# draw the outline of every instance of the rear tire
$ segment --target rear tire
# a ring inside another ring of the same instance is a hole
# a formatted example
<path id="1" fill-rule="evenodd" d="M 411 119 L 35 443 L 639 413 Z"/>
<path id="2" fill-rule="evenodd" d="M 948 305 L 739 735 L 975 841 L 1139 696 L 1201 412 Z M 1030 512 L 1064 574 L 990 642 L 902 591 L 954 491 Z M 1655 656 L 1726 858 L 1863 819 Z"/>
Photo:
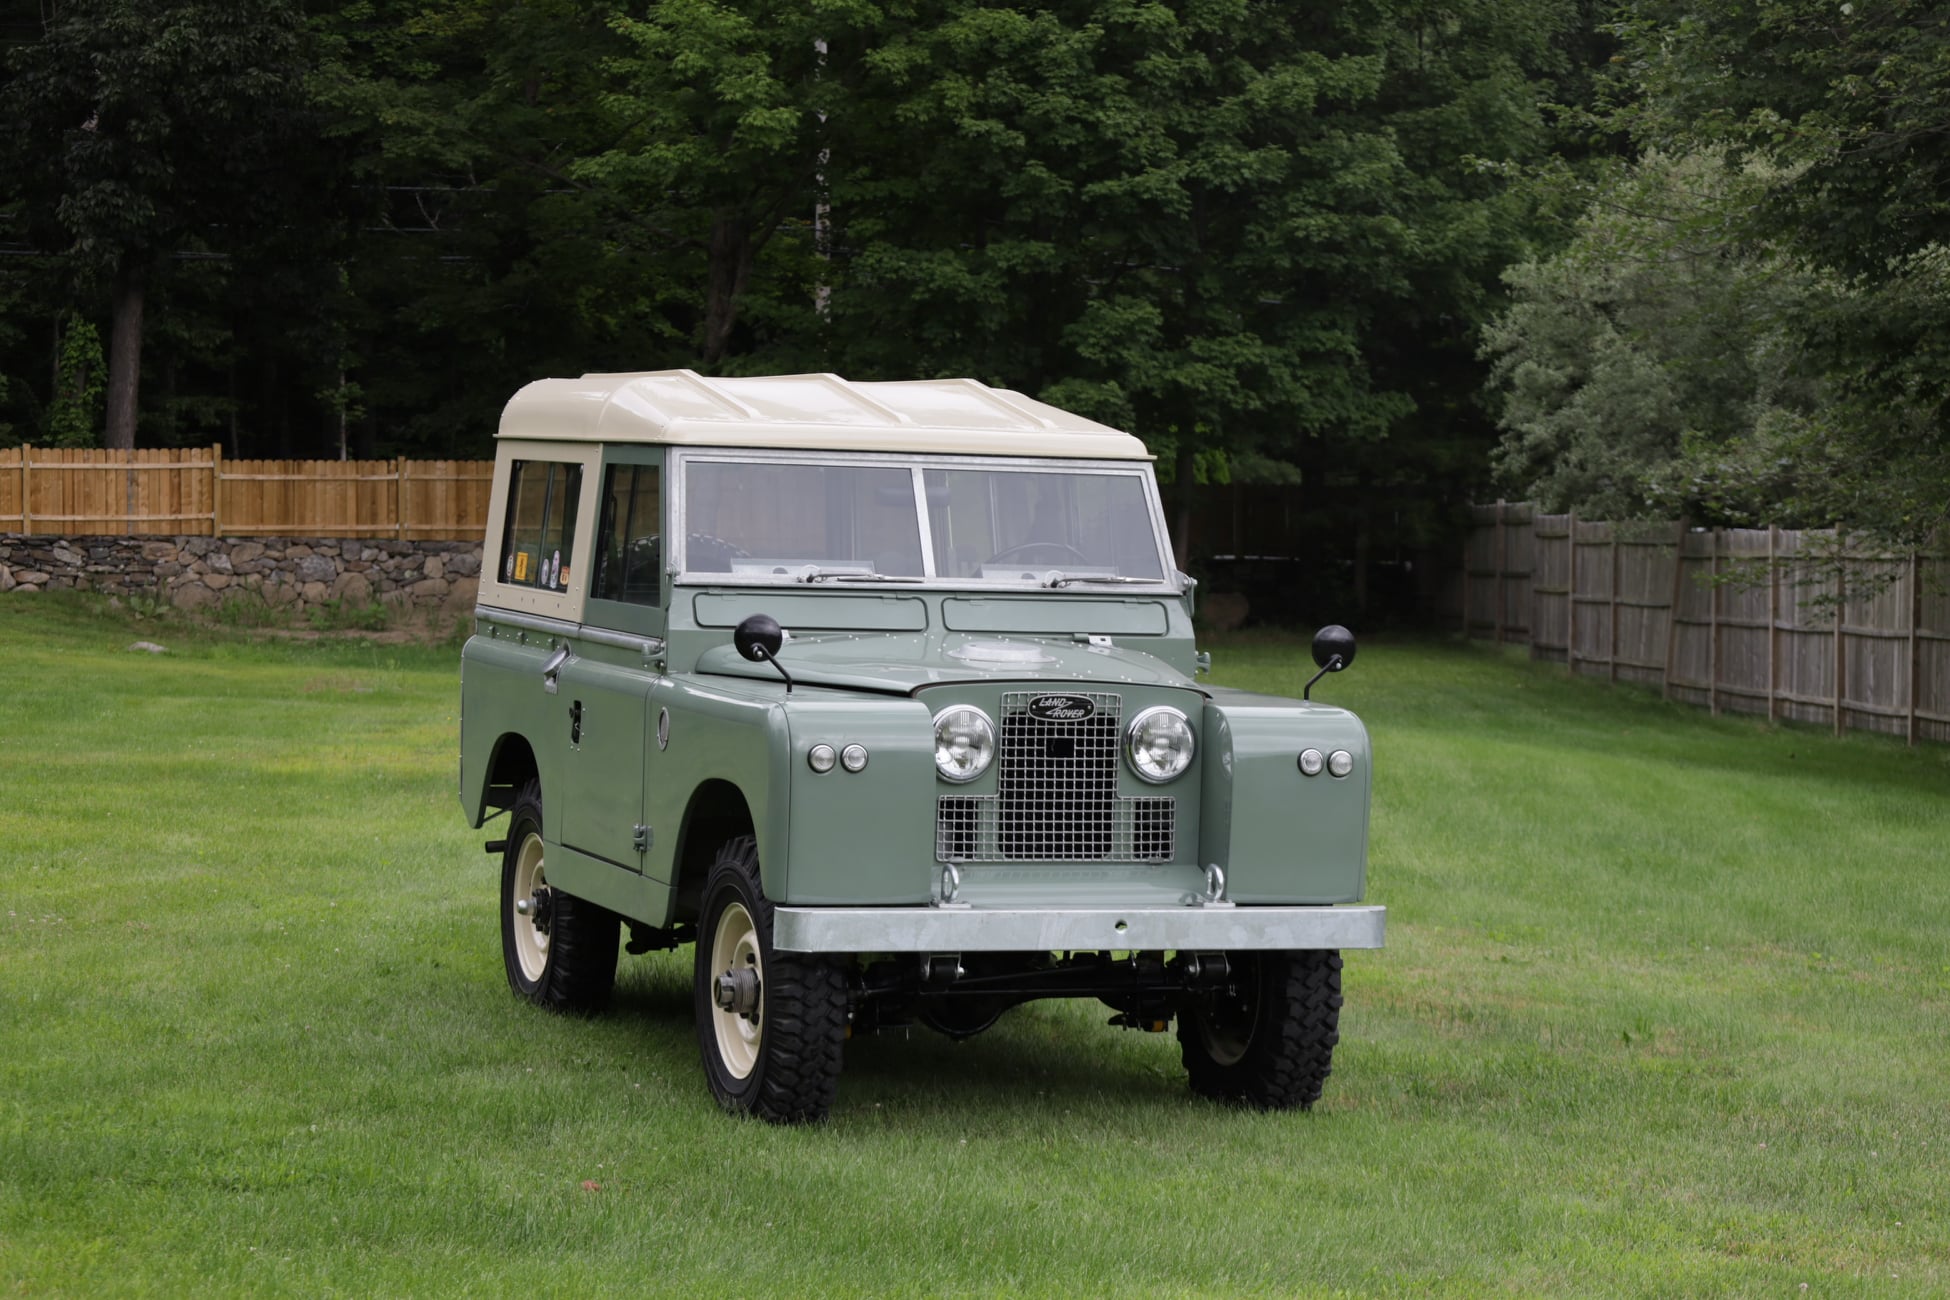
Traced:
<path id="1" fill-rule="evenodd" d="M 696 1029 L 708 1088 L 725 1110 L 778 1123 L 817 1122 L 826 1116 L 835 1097 L 848 1023 L 848 989 L 843 966 L 832 957 L 777 951 L 772 946 L 773 906 L 763 895 L 755 839 L 742 835 L 724 844 L 706 880 L 695 946 Z M 719 1003 L 720 976 L 727 978 L 726 1006 Z"/>
<path id="2" fill-rule="evenodd" d="M 1203 996 L 1180 1015 L 1178 1027 L 1181 1055 L 1192 1091 L 1206 1097 L 1267 1110 L 1308 1109 L 1320 1097 L 1338 1040 L 1342 960 L 1337 950 L 1232 953 L 1236 978 L 1226 987 Z"/>
<path id="3" fill-rule="evenodd" d="M 557 1012 L 592 1013 L 605 1007 L 613 989 L 618 956 L 620 925 L 616 913 L 551 887 L 547 882 L 540 783 L 531 779 L 521 790 L 511 810 L 511 826 L 504 855 L 501 891 L 501 922 L 505 971 L 513 992 L 538 1005 Z"/>

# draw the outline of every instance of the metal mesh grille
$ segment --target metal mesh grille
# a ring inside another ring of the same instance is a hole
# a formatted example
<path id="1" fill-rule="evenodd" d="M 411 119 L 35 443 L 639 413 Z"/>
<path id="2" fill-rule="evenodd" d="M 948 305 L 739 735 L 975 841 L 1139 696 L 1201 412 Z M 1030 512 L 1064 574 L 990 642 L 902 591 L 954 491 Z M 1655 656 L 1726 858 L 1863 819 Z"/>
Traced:
<path id="1" fill-rule="evenodd" d="M 937 819 L 937 858 L 944 861 L 1168 861 L 1175 849 L 1175 800 L 1169 797 L 1119 798 L 1116 792 L 1121 738 L 1121 697 L 1108 693 L 1068 693 L 1068 699 L 1090 702 L 1090 717 L 1073 719 L 1039 717 L 1029 709 L 1031 700 L 1052 697 L 1048 692 L 1008 692 L 1002 698 L 997 760 L 997 796 L 940 796 Z"/>
<path id="2" fill-rule="evenodd" d="M 1003 695 L 997 760 L 1002 855 L 1005 859 L 1063 861 L 1103 859 L 1110 851 L 1112 813 L 1115 806 L 1121 698 L 1112 694 L 1083 693 L 1070 697 L 1093 705 L 1090 717 L 1072 721 L 1053 721 L 1032 716 L 1028 705 L 1035 696 L 1023 691 Z"/>

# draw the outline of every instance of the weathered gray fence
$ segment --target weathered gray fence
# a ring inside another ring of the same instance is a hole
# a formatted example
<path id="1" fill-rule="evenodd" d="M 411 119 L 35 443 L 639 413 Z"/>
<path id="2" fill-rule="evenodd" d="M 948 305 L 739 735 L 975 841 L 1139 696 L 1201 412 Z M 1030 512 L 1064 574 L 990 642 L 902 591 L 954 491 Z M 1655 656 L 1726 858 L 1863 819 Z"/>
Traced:
<path id="1" fill-rule="evenodd" d="M 1533 656 L 1563 661 L 1574 672 L 1658 685 L 1668 697 L 1721 710 L 1902 735 L 1909 740 L 1950 741 L 1950 557 L 1934 553 L 1860 554 L 1832 531 L 1689 529 L 1680 524 L 1624 524 L 1539 513 L 1527 502 L 1475 507 L 1462 573 L 1462 616 L 1467 635 L 1530 645 Z"/>

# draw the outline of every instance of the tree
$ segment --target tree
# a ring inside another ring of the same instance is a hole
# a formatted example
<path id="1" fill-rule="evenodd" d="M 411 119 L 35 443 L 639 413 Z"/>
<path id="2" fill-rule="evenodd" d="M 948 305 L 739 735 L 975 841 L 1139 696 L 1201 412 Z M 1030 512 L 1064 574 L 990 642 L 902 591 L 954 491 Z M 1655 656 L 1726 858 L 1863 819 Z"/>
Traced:
<path id="1" fill-rule="evenodd" d="M 1534 76 L 1557 59 L 1550 44 L 1564 17 L 1558 5 L 1442 9 L 1280 5 L 1242 0 L 1179 6 L 1079 1 L 1031 8 L 949 4 L 938 17 L 890 25 L 879 47 L 858 55 L 855 97 L 829 124 L 837 257 L 831 353 L 849 373 L 966 373 L 1017 386 L 1134 430 L 1169 459 L 1167 475 L 1189 483 L 1201 462 L 1297 462 L 1313 492 L 1324 486 L 1328 468 L 1407 434 L 1376 458 L 1413 461 L 1423 436 L 1454 437 L 1457 404 L 1424 379 L 1430 356 L 1447 349 L 1472 388 L 1480 377 L 1465 341 L 1487 310 L 1496 272 L 1521 247 L 1520 212 L 1494 163 L 1541 148 Z M 1477 416 L 1477 453 L 1489 438 Z"/>
<path id="2" fill-rule="evenodd" d="M 0 109 L 18 125 L 7 161 L 24 179 L 31 223 L 53 246 L 65 246 L 78 276 L 109 285 L 112 305 L 106 442 L 113 448 L 134 445 L 146 283 L 160 260 L 193 244 L 225 244 L 276 219 L 281 210 L 277 179 L 307 135 L 299 89 L 303 83 L 300 15 L 285 0 L 71 0 L 56 10 L 41 41 L 15 50 Z"/>
<path id="3" fill-rule="evenodd" d="M 602 188 L 635 212 L 636 242 L 650 239 L 667 275 L 701 288 L 688 315 L 697 363 L 716 371 L 740 351 L 734 332 L 754 318 L 806 336 L 814 331 L 811 223 L 820 198 L 820 125 L 839 83 L 824 76 L 827 43 L 873 25 L 881 15 L 876 5 L 763 2 L 730 6 L 706 0 L 670 0 L 652 6 L 643 20 L 619 15 L 613 23 L 631 48 L 609 64 L 618 78 L 604 103 L 620 129 L 612 146 L 579 162 L 571 171 L 578 180 Z"/>
<path id="4" fill-rule="evenodd" d="M 1701 521 L 1735 524 L 1800 522 L 1812 485 L 1778 453 L 1805 430 L 1826 397 L 1818 376 L 1810 373 L 1797 322 L 1832 300 L 1835 285 L 1760 247 L 1727 241 L 1728 218 L 1772 181 L 1765 169 L 1734 170 L 1716 153 L 1673 158 L 1651 153 L 1599 185 L 1570 245 L 1552 257 L 1527 261 L 1505 273 L 1513 301 L 1483 332 L 1502 406 L 1496 464 L 1506 487 L 1555 509 L 1619 519 L 1683 513 Z"/>
<path id="5" fill-rule="evenodd" d="M 339 255 L 345 282 L 337 303 L 335 352 L 359 394 L 350 437 L 367 454 L 479 455 L 486 448 L 501 406 L 518 385 L 546 375 L 697 364 L 688 329 L 698 281 L 685 278 L 642 196 L 579 170 L 625 140 L 634 120 L 610 111 L 611 65 L 631 52 L 602 0 L 348 0 L 314 19 L 322 54 L 315 89 L 346 162 L 343 181 L 359 213 Z"/>
<path id="6" fill-rule="evenodd" d="M 1761 160 L 1770 178 L 1743 212 L 1728 213 L 1727 240 L 1764 243 L 1771 253 L 1837 279 L 1838 290 L 1797 321 L 1797 337 L 1826 382 L 1826 401 L 1779 450 L 1800 460 L 1807 513 L 1911 542 L 1950 521 L 1950 289 L 1945 250 L 1950 244 L 1950 155 L 1941 144 L 1950 117 L 1950 13 L 1919 0 L 1867 3 L 1788 0 L 1757 6 L 1720 0 L 1703 4 L 1641 0 L 1624 11 L 1621 64 L 1632 90 L 1618 118 L 1644 147 L 1722 150 L 1731 161 Z"/>

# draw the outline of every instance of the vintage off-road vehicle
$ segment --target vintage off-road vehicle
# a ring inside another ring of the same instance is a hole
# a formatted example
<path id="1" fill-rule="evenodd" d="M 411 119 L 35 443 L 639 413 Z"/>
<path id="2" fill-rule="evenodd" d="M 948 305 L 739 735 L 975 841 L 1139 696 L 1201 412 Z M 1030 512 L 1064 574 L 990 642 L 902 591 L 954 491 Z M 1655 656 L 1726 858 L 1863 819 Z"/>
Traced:
<path id="1" fill-rule="evenodd" d="M 1345 709 L 1202 684 L 1191 624 L 1193 582 L 1173 567 L 1148 454 L 1134 437 L 1017 394 L 967 381 L 850 383 L 828 374 L 721 380 L 677 371 L 543 380 L 516 394 L 502 418 L 474 636 L 463 655 L 460 800 L 475 827 L 501 814 L 501 932 L 507 978 L 517 993 L 552 1010 L 593 1010 L 611 994 L 624 928 L 631 953 L 695 942 L 695 1024 L 708 1087 L 725 1108 L 778 1121 L 817 1119 L 831 1106 L 847 1037 L 916 1022 L 957 1038 L 979 1033 L 1015 1004 L 1046 997 L 1101 998 L 1120 1025 L 1159 1032 L 1174 1023 L 1193 1092 L 1268 1108 L 1307 1107 L 1319 1096 L 1337 1039 L 1342 949 L 1381 946 L 1384 909 L 1363 905 L 1371 758 L 1365 728 Z M 1323 671 L 1352 661 L 1353 639 L 1335 626 L 1314 641 Z"/>

